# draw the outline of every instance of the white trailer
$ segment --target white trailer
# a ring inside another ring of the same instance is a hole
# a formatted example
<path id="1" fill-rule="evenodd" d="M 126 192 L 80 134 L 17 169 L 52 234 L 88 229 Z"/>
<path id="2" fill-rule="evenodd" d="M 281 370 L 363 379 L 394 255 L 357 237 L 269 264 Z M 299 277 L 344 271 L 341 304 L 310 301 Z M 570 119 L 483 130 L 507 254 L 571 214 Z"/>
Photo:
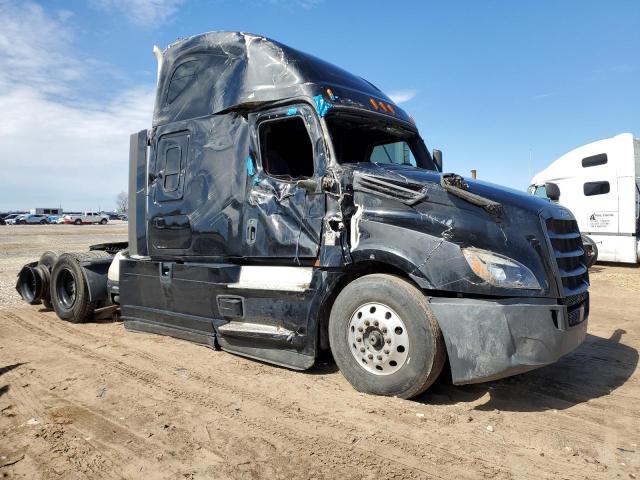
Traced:
<path id="1" fill-rule="evenodd" d="M 623 133 L 616 136 L 584 145 L 563 155 L 533 177 L 529 190 L 531 194 L 547 198 L 547 183 L 557 184 L 560 194 L 558 202 L 572 211 L 578 223 L 580 231 L 591 238 L 596 244 L 598 249 L 598 260 L 628 263 L 637 263 L 640 258 L 640 247 L 638 240 L 640 225 L 640 139 L 634 139 L 631 133 Z"/>

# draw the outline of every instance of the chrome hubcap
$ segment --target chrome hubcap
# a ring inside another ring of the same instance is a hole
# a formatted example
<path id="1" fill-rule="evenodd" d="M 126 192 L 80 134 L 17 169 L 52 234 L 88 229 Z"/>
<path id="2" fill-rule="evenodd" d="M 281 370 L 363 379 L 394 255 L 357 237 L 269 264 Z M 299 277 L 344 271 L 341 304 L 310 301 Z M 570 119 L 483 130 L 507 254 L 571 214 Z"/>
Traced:
<path id="1" fill-rule="evenodd" d="M 367 371 L 376 375 L 389 375 L 400 369 L 406 362 L 409 349 L 409 339 L 406 327 L 401 318 L 389 307 L 380 303 L 368 303 L 359 307 L 353 314 L 350 320 L 347 334 L 351 352 L 359 365 Z"/>

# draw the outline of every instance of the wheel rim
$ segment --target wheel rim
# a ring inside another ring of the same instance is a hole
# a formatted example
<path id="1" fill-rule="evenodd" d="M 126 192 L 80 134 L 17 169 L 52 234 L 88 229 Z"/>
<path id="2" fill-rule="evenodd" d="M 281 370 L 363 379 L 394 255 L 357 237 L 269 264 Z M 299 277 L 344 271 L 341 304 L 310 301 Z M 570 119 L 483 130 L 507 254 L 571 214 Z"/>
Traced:
<path id="1" fill-rule="evenodd" d="M 368 372 L 377 375 L 390 375 L 399 370 L 406 362 L 409 350 L 409 337 L 405 324 L 393 309 L 383 304 L 375 302 L 365 304 L 356 309 L 351 317 L 348 328 L 347 337 L 351 352 L 359 366 Z"/>
<path id="2" fill-rule="evenodd" d="M 77 288 L 75 279 L 73 275 L 69 270 L 66 269 L 60 272 L 57 283 L 57 292 L 60 303 L 67 309 L 71 309 L 76 301 Z"/>

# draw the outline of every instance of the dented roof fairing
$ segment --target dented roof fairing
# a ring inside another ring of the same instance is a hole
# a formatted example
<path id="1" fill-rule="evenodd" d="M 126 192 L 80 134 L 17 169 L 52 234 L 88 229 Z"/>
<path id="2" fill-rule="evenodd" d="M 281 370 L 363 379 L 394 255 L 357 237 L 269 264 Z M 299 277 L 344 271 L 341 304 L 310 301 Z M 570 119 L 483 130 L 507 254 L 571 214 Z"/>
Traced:
<path id="1" fill-rule="evenodd" d="M 361 108 L 409 122 L 411 118 L 380 90 L 369 82 L 327 62 L 262 36 L 239 32 L 210 32 L 177 41 L 162 52 L 154 51 L 158 60 L 158 85 L 153 120 L 153 126 L 163 125 L 170 122 L 205 116 L 244 107 L 296 98 L 306 98 L 322 116 L 335 106 Z M 176 96 L 177 87 L 184 87 Z"/>

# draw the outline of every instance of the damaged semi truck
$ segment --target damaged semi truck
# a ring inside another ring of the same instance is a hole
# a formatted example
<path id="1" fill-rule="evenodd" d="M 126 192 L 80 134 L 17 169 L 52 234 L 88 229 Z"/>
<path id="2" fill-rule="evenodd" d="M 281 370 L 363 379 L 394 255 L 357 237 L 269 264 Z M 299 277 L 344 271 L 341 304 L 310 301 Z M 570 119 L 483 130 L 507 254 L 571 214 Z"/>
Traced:
<path id="1" fill-rule="evenodd" d="M 62 319 L 85 322 L 96 308 L 119 308 L 126 329 L 169 335 L 294 369 L 309 369 L 322 351 L 330 350 L 341 372 L 356 389 L 373 394 L 413 397 L 430 387 L 448 362 L 454 384 L 492 380 L 550 364 L 577 347 L 585 339 L 589 306 L 587 264 L 576 221 L 566 208 L 525 194 L 442 172 L 442 154 L 427 149 L 411 117 L 371 83 L 312 56 L 260 36 L 234 32 L 212 32 L 178 41 L 163 51 L 154 49 L 158 62 L 158 81 L 152 128 L 130 136 L 129 245 L 99 245 L 92 253 L 53 255 L 23 267 L 16 286 L 27 301 L 50 303 Z"/>

